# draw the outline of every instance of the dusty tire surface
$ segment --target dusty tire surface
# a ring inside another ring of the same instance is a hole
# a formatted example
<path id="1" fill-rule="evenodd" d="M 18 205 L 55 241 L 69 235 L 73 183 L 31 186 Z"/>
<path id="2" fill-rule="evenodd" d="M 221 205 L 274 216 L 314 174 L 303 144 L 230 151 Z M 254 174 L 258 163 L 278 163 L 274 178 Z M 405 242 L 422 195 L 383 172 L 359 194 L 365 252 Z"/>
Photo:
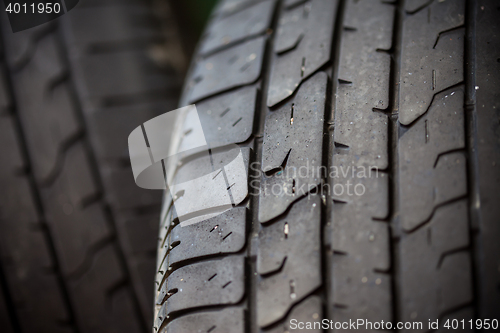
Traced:
<path id="1" fill-rule="evenodd" d="M 499 110 L 500 46 L 497 4 L 493 1 L 386 1 L 326 0 L 242 1 L 226 0 L 217 5 L 187 76 L 180 106 L 195 103 L 208 141 L 238 144 L 248 155 L 249 184 L 230 194 L 239 198 L 230 210 L 195 224 L 181 226 L 174 207 L 178 196 L 164 195 L 157 256 L 155 332 L 296 332 L 291 320 L 302 322 L 363 320 L 388 323 L 422 322 L 424 327 L 412 331 L 428 331 L 427 322 L 437 320 L 444 331 L 447 320 L 496 319 L 500 317 L 499 261 L 500 181 Z M 192 156 L 169 172 L 182 174 L 207 161 L 206 157 Z M 211 152 L 215 162 L 224 152 L 224 143 Z M 307 171 L 293 175 L 281 172 L 288 168 Z M 321 174 L 312 172 L 313 165 L 325 168 Z M 179 139 L 190 135 L 179 130 Z M 324 331 L 317 327 L 306 332 Z M 284 191 L 272 192 L 273 186 Z"/>
<path id="2" fill-rule="evenodd" d="M 155 270 L 155 252 L 161 196 L 158 192 L 142 190 L 134 184 L 128 156 L 127 137 L 136 125 L 177 106 L 183 74 L 179 74 L 175 57 L 176 45 L 175 34 L 168 35 L 168 21 L 154 1 L 84 0 L 72 11 L 59 19 L 13 35 L 2 7 L 0 78 L 0 143 L 2 150 L 0 169 L 0 328 L 1 332 L 149 332 L 152 324 L 153 290 L 151 284 Z M 165 59 L 165 48 L 170 50 L 170 59 Z"/>

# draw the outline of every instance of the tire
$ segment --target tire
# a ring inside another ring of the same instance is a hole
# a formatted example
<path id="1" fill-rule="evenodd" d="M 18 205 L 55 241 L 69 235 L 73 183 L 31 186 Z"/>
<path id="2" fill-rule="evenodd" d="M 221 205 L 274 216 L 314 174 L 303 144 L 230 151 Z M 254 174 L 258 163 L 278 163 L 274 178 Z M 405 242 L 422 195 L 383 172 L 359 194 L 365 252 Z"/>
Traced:
<path id="1" fill-rule="evenodd" d="M 191 225 L 180 226 L 174 202 L 183 197 L 166 192 L 163 203 L 157 258 L 155 332 L 278 332 L 305 331 L 297 322 L 312 323 L 309 332 L 354 328 L 317 325 L 323 318 L 340 324 L 361 319 L 375 323 L 408 323 L 413 331 L 428 331 L 428 321 L 440 320 L 437 328 L 444 329 L 455 320 L 500 318 L 499 262 L 500 202 L 498 95 L 500 39 L 494 1 L 386 1 L 326 0 L 242 1 L 222 0 L 213 14 L 187 76 L 180 106 L 195 103 L 212 156 L 194 155 L 166 171 L 182 178 L 204 163 L 221 160 L 227 146 L 237 144 L 250 155 L 247 164 L 249 182 L 231 192 L 234 207 Z M 190 134 L 187 123 L 179 125 L 174 136 L 181 140 Z M 362 330 L 389 329 L 385 327 L 359 326 Z M 289 175 L 285 170 L 300 170 Z"/>
<path id="2" fill-rule="evenodd" d="M 13 35 L 4 11 L 2 15 L 2 51 L 0 74 L 0 142 L 3 154 L 0 165 L 0 259 L 0 326 L 2 332 L 148 332 L 152 326 L 153 294 L 151 283 L 155 273 L 155 248 L 161 199 L 160 193 L 140 189 L 134 184 L 128 156 L 127 137 L 137 124 L 173 108 L 177 105 L 182 82 L 184 57 L 166 5 L 158 1 L 120 0 L 85 0 L 64 17 Z"/>

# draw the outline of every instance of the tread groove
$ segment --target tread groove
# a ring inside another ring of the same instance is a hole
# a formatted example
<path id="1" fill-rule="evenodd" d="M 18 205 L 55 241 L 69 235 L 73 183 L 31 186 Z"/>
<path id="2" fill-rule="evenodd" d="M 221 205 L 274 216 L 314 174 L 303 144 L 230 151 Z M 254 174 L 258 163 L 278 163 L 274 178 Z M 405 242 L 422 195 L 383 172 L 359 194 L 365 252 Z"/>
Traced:
<path id="1" fill-rule="evenodd" d="M 468 175 L 467 189 L 469 194 L 468 203 L 470 236 L 469 241 L 471 249 L 472 279 L 473 295 L 480 295 L 481 283 L 479 264 L 481 245 L 479 240 L 476 236 L 482 223 L 479 208 L 480 204 L 479 183 L 479 166 L 477 148 L 478 136 L 476 108 L 476 11 L 476 3 L 472 0 L 466 0 L 465 25 L 466 32 L 465 37 L 464 71 L 465 83 L 465 120 L 466 124 L 465 129 L 466 138 L 465 142 L 467 157 L 467 177 Z M 474 319 L 479 318 L 480 300 L 481 296 L 474 296 L 473 303 Z"/>
<path id="2" fill-rule="evenodd" d="M 341 58 L 342 33 L 344 30 L 344 19 L 347 0 L 340 0 L 337 5 L 336 12 L 336 16 L 332 26 L 333 31 L 331 47 L 331 56 L 332 62 L 330 86 L 331 92 L 327 101 L 327 105 L 324 125 L 326 129 L 325 133 L 329 133 L 323 144 L 323 164 L 330 168 L 334 165 L 333 158 L 337 149 L 348 150 L 349 146 L 341 143 L 335 142 L 334 136 L 336 131 L 335 126 L 336 103 L 338 97 L 336 93 L 340 85 L 352 85 L 351 81 L 339 78 L 339 69 Z M 322 282 L 325 289 L 325 298 L 323 306 L 324 318 L 335 321 L 334 308 L 339 308 L 334 300 L 334 287 L 331 281 L 333 280 L 333 259 L 335 255 L 347 256 L 347 252 L 335 250 L 332 240 L 333 227 L 332 224 L 334 213 L 333 205 L 348 203 L 332 197 L 331 190 L 326 191 L 326 199 L 323 205 L 321 229 L 322 251 Z M 328 176 L 327 181 L 330 190 L 334 187 L 334 179 Z"/>
<path id="3" fill-rule="evenodd" d="M 399 83 L 400 77 L 403 31 L 403 22 L 405 17 L 404 4 L 404 0 L 397 0 L 394 2 L 395 10 L 395 16 L 391 46 L 391 58 L 389 94 L 390 101 L 388 150 L 389 154 L 389 222 L 391 226 L 390 231 L 390 252 L 392 283 L 391 282 L 392 301 L 392 320 L 393 324 L 401 320 L 400 305 L 400 300 L 401 287 L 399 282 L 400 278 L 399 267 L 400 254 L 399 249 L 399 243 L 402 231 L 399 220 L 400 203 L 399 196 L 399 164 L 398 147 L 399 135 L 401 126 L 398 121 L 400 101 L 399 102 L 400 87 Z"/>

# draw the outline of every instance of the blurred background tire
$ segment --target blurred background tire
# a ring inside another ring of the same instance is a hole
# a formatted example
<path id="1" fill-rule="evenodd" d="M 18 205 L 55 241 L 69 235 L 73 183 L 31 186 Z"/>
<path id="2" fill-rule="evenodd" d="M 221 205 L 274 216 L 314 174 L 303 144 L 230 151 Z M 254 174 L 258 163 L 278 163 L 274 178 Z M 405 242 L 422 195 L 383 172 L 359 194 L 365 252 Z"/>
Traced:
<path id="1" fill-rule="evenodd" d="M 113 0 L 83 0 L 73 11 L 54 21 L 16 34 L 12 34 L 5 12 L 2 17 L 0 79 L 0 143 L 2 155 L 0 159 L 0 330 L 5 333 L 16 332 L 149 332 L 152 325 L 153 281 L 161 192 L 138 189 L 133 180 L 128 154 L 127 139 L 130 132 L 141 123 L 158 115 L 176 108 L 187 59 L 173 15 L 167 1 Z"/>

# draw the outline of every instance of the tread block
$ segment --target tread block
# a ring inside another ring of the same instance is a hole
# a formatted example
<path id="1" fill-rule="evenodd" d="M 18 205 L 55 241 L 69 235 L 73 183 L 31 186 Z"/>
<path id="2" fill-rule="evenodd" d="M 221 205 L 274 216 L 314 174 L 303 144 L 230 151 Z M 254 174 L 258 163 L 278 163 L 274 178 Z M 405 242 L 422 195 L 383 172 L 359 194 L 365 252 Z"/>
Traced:
<path id="1" fill-rule="evenodd" d="M 332 283 L 331 304 L 336 321 L 347 321 L 363 318 L 373 321 L 390 321 L 392 317 L 391 275 L 385 274 L 391 268 L 388 223 L 374 220 L 387 218 L 389 211 L 389 187 L 387 174 L 378 170 L 388 168 L 388 116 L 382 113 L 389 107 L 389 85 L 390 55 L 379 50 L 390 50 L 394 17 L 394 6 L 376 1 L 346 1 L 339 59 L 339 68 L 333 139 L 335 147 L 331 162 L 333 169 L 329 176 L 333 178 L 331 193 L 334 200 L 330 239 L 333 252 L 331 269 Z"/>
<path id="2" fill-rule="evenodd" d="M 392 317 L 391 308 L 392 297 L 391 288 L 391 277 L 387 274 L 377 272 L 365 266 L 356 264 L 356 258 L 351 258 L 350 255 L 338 254 L 334 254 L 332 269 L 335 274 L 333 281 L 333 297 L 334 315 L 337 321 L 346 321 L 358 319 L 357 315 L 362 315 L 366 320 L 375 321 L 391 321 Z"/>
<path id="3" fill-rule="evenodd" d="M 284 8 L 288 9 L 301 3 L 306 1 L 308 0 L 284 0 L 283 3 Z"/>
<path id="4" fill-rule="evenodd" d="M 245 87 L 232 92 L 217 96 L 196 104 L 196 106 L 207 144 L 213 148 L 244 142 L 250 138 L 252 133 L 256 105 L 257 91 L 255 87 Z M 188 126 L 191 124 L 184 124 Z"/>
<path id="5" fill-rule="evenodd" d="M 472 301 L 472 284 L 470 255 L 467 249 L 469 242 L 469 228 L 467 218 L 467 200 L 461 200 L 438 209 L 429 223 L 410 234 L 403 235 L 400 245 L 401 257 L 405 259 L 400 261 L 401 269 L 401 312 L 402 320 L 418 320 L 425 321 L 438 319 L 444 313 Z"/>
<path id="6" fill-rule="evenodd" d="M 398 150 L 399 154 L 400 189 L 401 205 L 400 218 L 402 226 L 405 230 L 412 230 L 425 221 L 430 217 L 435 207 L 445 202 L 467 194 L 466 181 L 466 163 L 464 154 L 456 151 L 465 148 L 463 103 L 464 99 L 463 87 L 457 87 L 436 95 L 427 113 L 420 118 L 400 137 Z"/>
<path id="7" fill-rule="evenodd" d="M 217 8 L 215 12 L 222 16 L 228 16 L 236 13 L 241 10 L 242 10 L 247 7 L 250 6 L 256 2 L 258 2 L 261 0 L 222 0 L 217 3 Z"/>
<path id="8" fill-rule="evenodd" d="M 155 278 L 156 266 L 156 261 L 152 251 L 152 253 L 146 255 L 133 257 L 128 259 L 131 276 L 134 282 L 133 287 L 144 316 L 147 319 L 149 327 L 153 326 L 152 306 L 154 303 L 154 294 L 152 291 L 152 282 Z"/>
<path id="9" fill-rule="evenodd" d="M 2 330 L 6 333 L 14 333 L 12 318 L 9 313 L 6 298 L 3 289 L 0 289 L 0 324 L 2 328 Z"/>
<path id="10" fill-rule="evenodd" d="M 386 109 L 389 104 L 389 87 L 390 55 L 379 51 L 379 49 L 391 49 L 391 44 L 394 10 L 394 6 L 378 2 L 369 2 L 347 1 L 346 10 L 342 36 L 338 77 L 340 81 L 337 92 L 335 118 L 334 142 L 349 147 L 348 153 L 356 158 L 356 165 L 367 165 L 381 169 L 388 168 L 388 120 L 386 115 L 373 111 L 373 108 Z"/>
<path id="11" fill-rule="evenodd" d="M 196 218 L 207 213 L 211 209 L 217 208 L 222 209 L 230 208 L 241 203 L 248 195 L 248 176 L 250 153 L 250 148 L 238 148 L 228 151 L 211 154 L 204 154 L 200 157 L 191 160 L 180 166 L 170 187 L 171 194 L 173 194 L 175 199 L 175 205 L 177 214 L 182 218 L 186 217 L 185 224 L 194 223 Z"/>
<path id="12" fill-rule="evenodd" d="M 16 221 L 28 229 L 38 225 L 38 215 L 29 181 L 23 177 L 16 177 L 11 174 L 2 173 L 0 180 L 2 191 L 0 191 L 0 197 L 1 201 L 0 206 L 1 210 L 0 219 L 2 225 L 13 231 L 18 228 L 14 225 L 10 225 L 9 221 Z"/>
<path id="13" fill-rule="evenodd" d="M 66 69 L 59 51 L 58 42 L 55 35 L 51 34 L 46 36 L 38 42 L 36 50 L 28 63 L 12 77 L 17 107 L 23 128 L 27 134 L 26 139 L 33 166 L 33 170 L 37 180 L 41 181 L 46 180 L 56 167 L 59 162 L 60 154 L 67 142 L 77 136 L 81 130 L 75 111 L 69 88 L 65 78 Z"/>
<path id="14" fill-rule="evenodd" d="M 338 201 L 334 203 L 334 210 L 332 244 L 334 250 L 345 253 L 354 258 L 359 265 L 364 266 L 370 269 L 377 269 L 383 271 L 389 270 L 390 266 L 389 244 L 390 242 L 387 223 L 383 222 L 374 221 L 373 218 L 385 218 L 388 213 L 388 177 L 384 174 L 380 174 L 380 178 L 371 179 L 355 180 L 353 184 L 362 184 L 367 192 L 360 196 L 356 195 L 340 197 L 343 201 Z M 381 216 L 374 215 L 377 211 L 385 214 Z M 342 183 L 343 187 L 347 187 L 345 183 Z"/>
<path id="15" fill-rule="evenodd" d="M 0 205 L 1 211 L 0 220 L 4 226 L 8 229 L 11 227 L 9 221 L 16 221 L 28 229 L 38 225 L 38 214 L 28 179 L 14 176 L 11 174 L 7 178 L 6 174 L 2 174 L 2 178 L 0 179 L 2 190 L 0 193 L 1 204 Z M 17 230 L 14 225 L 11 230 Z"/>
<path id="16" fill-rule="evenodd" d="M 132 289 L 120 287 L 117 290 L 111 289 L 111 291 L 108 290 L 108 297 L 111 298 L 108 302 L 111 311 L 108 310 L 108 318 L 113 318 L 108 320 L 111 324 L 105 325 L 108 326 L 107 330 L 114 330 L 120 332 L 140 332 L 142 328 L 139 316 L 133 302 L 132 295 Z M 98 330 L 88 330 L 91 332 Z M 141 299 L 141 295 L 137 298 Z"/>
<path id="17" fill-rule="evenodd" d="M 15 33 L 12 32 L 6 12 L 2 13 L 2 24 L 1 24 L 3 36 L 4 50 L 6 61 L 10 67 L 17 68 L 30 59 L 37 50 L 39 41 L 51 31 L 55 26 L 54 22 L 48 22 L 45 24 Z"/>
<path id="18" fill-rule="evenodd" d="M 333 174 L 334 179 L 332 193 L 334 200 L 332 229 L 330 237 L 333 251 L 333 261 L 331 274 L 333 282 L 332 291 L 333 315 L 337 321 L 347 321 L 362 318 L 373 321 L 390 321 L 392 317 L 392 305 L 391 276 L 385 273 L 391 269 L 389 228 L 388 223 L 374 220 L 386 218 L 389 213 L 389 191 L 388 176 L 384 173 L 373 170 L 366 170 L 356 166 L 355 159 L 348 155 L 335 155 L 334 166 L 338 168 L 338 174 Z"/>
<path id="19" fill-rule="evenodd" d="M 211 260 L 182 267 L 174 271 L 168 276 L 157 297 L 157 305 L 163 304 L 167 315 L 180 311 L 205 306 L 231 304 L 237 304 L 245 294 L 244 277 L 245 266 L 243 256 L 232 256 L 217 260 Z M 159 317 L 162 312 L 160 309 Z"/>
<path id="20" fill-rule="evenodd" d="M 134 180 L 131 168 L 115 167 L 109 166 L 111 167 L 102 166 L 101 171 L 107 201 L 110 203 L 113 209 L 123 211 L 138 208 L 159 205 L 161 201 L 161 195 L 159 191 L 146 190 L 138 187 L 134 181 Z"/>
<path id="21" fill-rule="evenodd" d="M 97 196 L 98 191 L 87 158 L 85 150 L 82 144 L 76 144 L 67 152 L 62 169 L 58 177 L 52 185 L 42 190 L 42 199 L 46 208 L 46 214 L 47 222 L 51 227 L 55 241 L 55 245 L 60 255 L 61 270 L 66 274 L 74 273 L 85 260 L 88 249 L 91 245 L 111 235 L 104 211 L 100 203 L 91 199 Z"/>
<path id="22" fill-rule="evenodd" d="M 264 52 L 266 37 L 258 37 L 233 47 L 197 61 L 194 65 L 192 73 L 188 79 L 187 94 L 190 103 L 196 102 L 203 98 L 234 88 L 255 82 L 260 76 Z M 233 75 L 226 75 L 230 73 Z"/>
<path id="23" fill-rule="evenodd" d="M 115 46 L 123 46 L 127 43 L 134 45 L 147 45 L 152 42 L 161 38 L 158 32 L 151 23 L 151 9 L 144 5 L 116 3 L 98 8 L 86 7 L 81 6 L 76 10 L 61 18 L 64 24 L 65 32 L 73 35 L 69 39 L 72 43 L 72 51 L 80 53 L 94 52 Z"/>
<path id="24" fill-rule="evenodd" d="M 142 255 L 152 253 L 156 250 L 156 241 L 158 234 L 158 218 L 157 214 L 152 214 L 136 216 L 129 216 L 132 214 L 124 214 L 124 216 L 115 216 L 118 228 L 123 240 L 121 243 L 126 253 L 131 256 Z"/>
<path id="25" fill-rule="evenodd" d="M 137 314 L 132 302 L 131 295 L 131 291 L 124 282 L 126 277 L 119 263 L 117 254 L 113 246 L 109 245 L 94 254 L 93 265 L 77 280 L 69 281 L 69 288 L 71 296 L 75 303 L 82 305 L 75 308 L 76 319 L 81 324 L 80 329 L 82 333 L 113 331 L 130 332 L 140 332 L 140 325 Z"/>
<path id="26" fill-rule="evenodd" d="M 339 201 L 338 207 L 350 206 L 349 210 L 353 209 L 354 214 L 361 219 L 385 219 L 389 213 L 389 193 L 388 176 L 386 173 L 376 169 L 370 169 L 364 166 L 356 166 L 351 156 L 347 155 L 335 155 L 335 159 L 330 172 L 330 177 L 334 178 L 333 185 L 333 189 L 329 189 L 334 201 Z"/>
<path id="27" fill-rule="evenodd" d="M 167 325 L 165 329 L 160 331 L 160 333 L 175 332 L 203 332 L 226 333 L 245 333 L 245 322 L 244 311 L 243 309 L 231 307 L 223 310 L 215 311 L 206 311 L 188 315 L 175 319 Z"/>
<path id="28" fill-rule="evenodd" d="M 10 112 L 10 108 L 12 104 L 11 98 L 6 77 L 3 69 L 0 69 L 0 116 L 7 114 Z"/>
<path id="29" fill-rule="evenodd" d="M 427 4 L 429 3 L 429 0 L 409 0 L 405 1 L 405 11 L 411 13 L 416 11 L 421 8 L 422 8 Z"/>
<path id="30" fill-rule="evenodd" d="M 333 187 L 330 191 L 334 200 L 332 229 L 330 237 L 333 251 L 333 261 L 331 274 L 333 282 L 332 291 L 333 315 L 337 321 L 347 321 L 362 318 L 373 321 L 391 321 L 392 315 L 391 276 L 382 272 L 387 272 L 391 267 L 389 246 L 390 242 L 388 223 L 374 220 L 386 218 L 389 213 L 389 187 L 387 174 L 372 169 L 363 165 L 356 165 L 360 162 L 354 155 L 336 154 L 333 161 L 334 173 L 330 175 L 333 179 Z"/>
<path id="31" fill-rule="evenodd" d="M 321 285 L 321 251 L 320 246 L 321 200 L 319 195 L 310 195 L 295 203 L 290 212 L 269 226 L 263 227 L 259 234 L 259 246 L 257 256 L 257 273 L 261 275 L 257 288 L 257 321 L 260 327 L 268 326 L 282 318 L 292 306 L 300 301 Z"/>
<path id="32" fill-rule="evenodd" d="M 39 227 L 39 219 L 28 179 L 1 172 L 0 177 L 0 213 L 0 259 L 16 310 L 18 318 L 30 318 L 30 320 L 20 320 L 21 329 L 28 331 L 44 331 L 58 333 L 71 332 L 70 327 L 64 327 L 59 323 L 69 321 L 69 315 L 65 306 L 61 289 L 56 276 L 53 271 L 54 265 L 49 249 L 42 231 Z M 43 300 L 44 306 L 38 307 L 29 306 L 33 299 Z"/>
<path id="33" fill-rule="evenodd" d="M 292 331 L 293 332 L 297 327 L 293 326 L 301 322 L 305 323 L 314 323 L 311 328 L 306 324 L 304 327 L 308 333 L 320 333 L 324 331 L 321 329 L 322 311 L 322 302 L 320 297 L 316 296 L 310 296 L 294 307 L 282 324 L 273 329 L 265 332 L 268 333 L 284 333 Z M 294 330 L 290 327 L 295 327 Z"/>
<path id="34" fill-rule="evenodd" d="M 464 29 L 448 31 L 463 26 L 465 18 L 465 0 L 435 2 L 424 9 L 406 18 L 403 24 L 403 41 L 401 58 L 403 59 L 401 66 L 399 120 L 404 125 L 409 125 L 427 111 L 435 94 L 453 85 L 463 81 L 463 75 Z"/>
<path id="35" fill-rule="evenodd" d="M 320 184 L 321 180 L 320 168 L 322 161 L 323 127 L 325 111 L 327 76 L 324 72 L 319 72 L 301 86 L 293 100 L 289 101 L 277 110 L 269 113 L 266 118 L 264 134 L 262 165 L 262 177 L 259 204 L 259 221 L 265 222 L 283 213 L 291 204 L 316 186 Z M 284 171 L 268 176 L 264 173 L 281 168 Z"/>
<path id="36" fill-rule="evenodd" d="M 81 84 L 79 88 L 81 99 L 85 102 L 84 111 L 88 112 L 94 108 L 99 108 L 117 103 L 123 103 L 129 99 L 138 98 L 157 95 L 176 88 L 178 84 L 173 74 L 168 81 L 165 74 L 151 59 L 143 50 L 125 50 L 127 51 L 99 54 L 91 54 L 80 57 L 75 57 L 75 63 L 74 70 L 79 70 L 78 74 L 82 77 Z"/>
<path id="37" fill-rule="evenodd" d="M 11 175 L 21 171 L 25 168 L 25 163 L 21 154 L 21 147 L 16 133 L 15 132 L 15 124 L 13 118 L 6 116 L 0 116 L 0 143 L 3 148 L 0 166 L 0 175 Z"/>
<path id="38" fill-rule="evenodd" d="M 274 50 L 277 54 L 271 74 L 268 92 L 267 104 L 270 108 L 293 94 L 301 82 L 311 75 L 330 60 L 334 18 L 337 6 L 337 1 L 327 0 L 312 0 L 303 5 L 284 12 L 280 18 Z"/>
<path id="39" fill-rule="evenodd" d="M 103 109 L 96 109 L 88 113 L 86 118 L 89 132 L 93 134 L 90 136 L 96 157 L 101 162 L 106 162 L 113 163 L 120 162 L 125 160 L 129 161 L 128 136 L 137 126 L 159 115 L 176 108 L 175 100 L 169 101 L 143 103 L 138 105 L 121 107 L 110 107 Z M 126 169 L 130 169 L 129 165 Z"/>
<path id="40" fill-rule="evenodd" d="M 164 247 L 173 247 L 170 251 L 168 261 L 170 265 L 176 264 L 189 259 L 199 258 L 205 256 L 238 252 L 245 246 L 246 236 L 246 208 L 241 207 L 234 208 L 222 214 L 207 220 L 194 224 L 186 226 L 178 226 L 173 229 L 169 241 L 171 242 Z"/>
<path id="41" fill-rule="evenodd" d="M 250 37 L 264 33 L 270 25 L 275 1 L 265 1 L 256 4 L 230 15 L 217 20 L 206 29 L 205 36 L 201 42 L 200 53 L 203 54 L 214 51 L 229 44 L 238 42 Z"/>

